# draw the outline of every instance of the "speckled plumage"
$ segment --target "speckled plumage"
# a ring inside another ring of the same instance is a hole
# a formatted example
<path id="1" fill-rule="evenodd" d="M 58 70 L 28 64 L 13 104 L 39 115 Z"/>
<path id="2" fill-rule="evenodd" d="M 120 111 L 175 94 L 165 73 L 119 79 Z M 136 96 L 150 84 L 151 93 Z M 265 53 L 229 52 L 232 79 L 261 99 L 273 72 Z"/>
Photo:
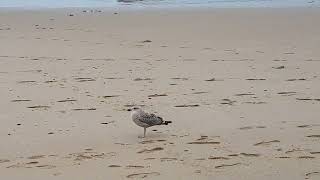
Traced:
<path id="1" fill-rule="evenodd" d="M 144 128 L 144 136 L 145 138 L 146 128 L 153 126 L 160 125 L 167 125 L 172 122 L 170 121 L 164 121 L 163 118 L 160 117 L 155 115 L 156 114 L 148 113 L 144 112 L 142 109 L 138 108 L 133 108 L 131 113 L 131 117 L 135 124 L 139 126 Z"/>

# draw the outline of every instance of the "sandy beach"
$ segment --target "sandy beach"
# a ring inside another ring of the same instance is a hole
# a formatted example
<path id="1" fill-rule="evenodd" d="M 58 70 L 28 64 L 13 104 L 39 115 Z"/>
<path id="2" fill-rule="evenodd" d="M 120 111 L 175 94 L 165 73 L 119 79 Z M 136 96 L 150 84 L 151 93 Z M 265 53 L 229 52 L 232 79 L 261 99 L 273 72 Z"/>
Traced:
<path id="1" fill-rule="evenodd" d="M 128 179 L 177 179 L 262 180 L 279 179 L 283 180 L 320 179 L 320 30 L 320 8 L 297 8 L 205 9 L 195 10 L 114 11 L 101 9 L 12 10 L 0 9 L 0 18 L 0 179 L 16 180 L 71 179 L 83 180 Z M 148 129 L 146 139 L 138 138 L 144 130 L 134 124 L 127 109 L 136 105 L 174 122 L 168 126 L 156 126 Z"/>

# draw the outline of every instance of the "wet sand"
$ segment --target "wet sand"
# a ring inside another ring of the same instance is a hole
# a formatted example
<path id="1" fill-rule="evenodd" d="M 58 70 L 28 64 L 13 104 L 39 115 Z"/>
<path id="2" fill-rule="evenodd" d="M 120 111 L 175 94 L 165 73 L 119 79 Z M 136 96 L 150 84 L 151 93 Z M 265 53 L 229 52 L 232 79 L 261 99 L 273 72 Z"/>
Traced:
<path id="1" fill-rule="evenodd" d="M 0 169 L 1 179 L 137 179 L 141 178 L 150 179 L 294 179 L 320 179 L 320 70 L 320 36 L 319 9 L 315 8 L 285 9 L 228 9 L 148 11 L 124 11 L 114 12 L 97 9 L 73 9 L 38 11 L 0 11 L 0 99 Z M 147 111 L 153 112 L 174 123 L 167 126 L 149 128 L 145 139 L 138 138 L 144 131 L 131 121 L 127 108 L 139 104 Z"/>

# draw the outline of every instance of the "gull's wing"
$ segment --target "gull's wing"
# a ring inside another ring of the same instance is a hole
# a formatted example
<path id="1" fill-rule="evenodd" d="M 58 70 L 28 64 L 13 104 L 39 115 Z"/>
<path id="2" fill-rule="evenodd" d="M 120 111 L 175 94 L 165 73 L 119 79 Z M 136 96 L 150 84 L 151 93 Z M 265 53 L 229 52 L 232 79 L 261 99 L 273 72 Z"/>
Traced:
<path id="1" fill-rule="evenodd" d="M 161 125 L 163 123 L 163 119 L 160 117 L 155 115 L 155 114 L 144 113 L 140 115 L 140 119 L 139 120 L 144 123 L 150 125 L 148 126 Z"/>

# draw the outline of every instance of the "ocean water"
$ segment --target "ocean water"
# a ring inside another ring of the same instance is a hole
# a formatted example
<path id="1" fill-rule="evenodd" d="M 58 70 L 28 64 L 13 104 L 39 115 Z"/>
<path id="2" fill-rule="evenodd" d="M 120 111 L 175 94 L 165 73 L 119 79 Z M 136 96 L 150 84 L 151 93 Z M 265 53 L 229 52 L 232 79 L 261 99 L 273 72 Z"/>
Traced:
<path id="1" fill-rule="evenodd" d="M 304 7 L 315 6 L 320 7 L 320 0 L 0 0 L 0 7 L 25 8 L 57 8 L 80 7 L 129 7 L 127 8 L 142 7 L 146 8 L 151 7 Z"/>

